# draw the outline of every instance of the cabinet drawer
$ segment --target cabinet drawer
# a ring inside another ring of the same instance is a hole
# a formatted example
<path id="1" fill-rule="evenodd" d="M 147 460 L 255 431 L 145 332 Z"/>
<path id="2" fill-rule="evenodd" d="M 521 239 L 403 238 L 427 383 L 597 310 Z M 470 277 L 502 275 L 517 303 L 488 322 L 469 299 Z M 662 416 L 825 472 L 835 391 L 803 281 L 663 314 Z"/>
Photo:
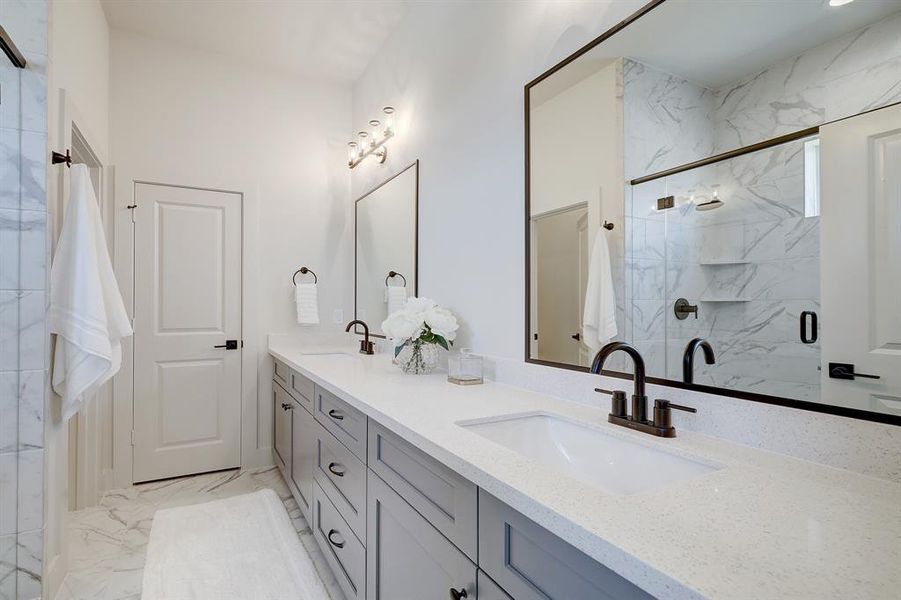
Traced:
<path id="1" fill-rule="evenodd" d="M 445 600 L 452 597 L 451 590 L 465 590 L 466 598 L 475 600 L 477 596 L 477 566 L 431 525 L 389 486 L 370 470 L 368 480 L 368 501 L 367 600 Z"/>
<path id="2" fill-rule="evenodd" d="M 478 600 L 512 600 L 512 598 L 505 592 L 492 580 L 486 575 L 484 571 L 479 570 L 478 575 Z"/>
<path id="3" fill-rule="evenodd" d="M 653 597 L 485 492 L 479 491 L 479 563 L 481 568 L 516 600 L 567 600 L 577 598 L 590 598 L 594 600 L 651 600 Z"/>
<path id="4" fill-rule="evenodd" d="M 474 561 L 476 557 L 477 543 L 478 487 L 374 421 L 370 421 L 369 437 L 369 467 L 394 489 L 435 527 Z"/>
<path id="5" fill-rule="evenodd" d="M 313 400 L 315 392 L 314 388 L 314 384 L 312 380 L 294 370 L 290 370 L 290 386 L 288 390 L 298 403 L 308 411 L 312 413 L 313 409 Z"/>
<path id="6" fill-rule="evenodd" d="M 315 385 L 314 417 L 343 444 L 365 463 L 366 459 L 366 439 L 367 423 L 366 416 L 330 392 L 317 385 Z"/>
<path id="7" fill-rule="evenodd" d="M 273 383 L 273 437 L 274 457 L 277 465 L 282 471 L 283 476 L 287 479 L 290 470 L 292 434 L 292 411 L 295 405 L 291 397 L 281 385 Z"/>
<path id="8" fill-rule="evenodd" d="M 286 388 L 290 386 L 290 381 L 291 369 L 284 363 L 277 359 L 273 358 L 274 364 L 273 378 Z"/>
<path id="9" fill-rule="evenodd" d="M 317 424 L 315 479 L 357 536 L 365 545 L 366 521 L 366 466 L 326 430 Z"/>
<path id="10" fill-rule="evenodd" d="M 295 496 L 304 518 L 309 522 L 311 521 L 311 508 L 314 474 L 314 467 L 317 445 L 317 436 L 321 427 L 306 410 L 299 408 L 299 403 L 295 402 L 295 407 L 293 411 L 292 434 L 292 454 L 290 482 Z"/>
<path id="11" fill-rule="evenodd" d="M 365 550 L 318 484 L 314 483 L 313 500 L 313 520 L 312 525 L 313 533 L 347 600 L 363 600 L 365 596 Z"/>

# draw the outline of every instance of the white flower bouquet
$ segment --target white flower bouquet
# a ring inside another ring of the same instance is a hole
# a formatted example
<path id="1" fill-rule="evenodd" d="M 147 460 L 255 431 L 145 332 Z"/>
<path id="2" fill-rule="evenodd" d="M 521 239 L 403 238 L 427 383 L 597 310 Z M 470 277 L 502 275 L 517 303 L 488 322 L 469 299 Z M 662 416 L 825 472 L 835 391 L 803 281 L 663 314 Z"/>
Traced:
<path id="1" fill-rule="evenodd" d="M 382 324 L 382 330 L 387 337 L 393 340 L 395 347 L 395 360 L 405 372 L 418 374 L 431 372 L 437 365 L 440 357 L 438 347 L 448 350 L 453 343 L 459 326 L 456 317 L 448 310 L 439 306 L 432 299 L 412 297 L 407 300 L 403 308 L 389 315 Z"/>

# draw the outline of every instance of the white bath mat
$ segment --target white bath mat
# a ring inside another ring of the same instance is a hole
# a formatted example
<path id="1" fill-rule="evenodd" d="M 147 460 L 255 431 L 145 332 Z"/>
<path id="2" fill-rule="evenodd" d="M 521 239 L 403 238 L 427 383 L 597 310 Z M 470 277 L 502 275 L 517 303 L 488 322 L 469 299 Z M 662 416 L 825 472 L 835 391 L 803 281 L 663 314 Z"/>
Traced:
<path id="1" fill-rule="evenodd" d="M 300 541 L 282 502 L 273 490 L 265 490 L 197 505 L 160 510 L 155 514 L 152 524 L 143 578 L 142 600 L 328 600 L 328 595 L 309 556 Z"/>

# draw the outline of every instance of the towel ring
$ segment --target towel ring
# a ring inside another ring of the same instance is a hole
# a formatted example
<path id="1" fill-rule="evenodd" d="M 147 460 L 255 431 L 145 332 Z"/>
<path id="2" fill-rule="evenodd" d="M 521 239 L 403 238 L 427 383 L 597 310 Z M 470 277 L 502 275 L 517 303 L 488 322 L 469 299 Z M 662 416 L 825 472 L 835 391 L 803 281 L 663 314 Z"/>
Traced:
<path id="1" fill-rule="evenodd" d="M 315 273 L 311 270 L 304 266 L 297 270 L 292 277 L 292 281 L 295 286 L 297 285 L 296 278 L 297 274 L 312 274 L 314 278 L 314 283 L 318 283 L 318 278 Z"/>
<path id="2" fill-rule="evenodd" d="M 602 226 L 605 229 L 609 231 L 614 229 L 614 224 L 609 222 L 605 220 Z"/>
<path id="3" fill-rule="evenodd" d="M 403 287 L 407 287 L 407 282 L 404 276 L 400 273 L 396 272 L 392 270 L 388 274 L 385 280 L 386 287 L 388 287 L 388 280 L 397 276 L 399 276 L 403 281 Z"/>

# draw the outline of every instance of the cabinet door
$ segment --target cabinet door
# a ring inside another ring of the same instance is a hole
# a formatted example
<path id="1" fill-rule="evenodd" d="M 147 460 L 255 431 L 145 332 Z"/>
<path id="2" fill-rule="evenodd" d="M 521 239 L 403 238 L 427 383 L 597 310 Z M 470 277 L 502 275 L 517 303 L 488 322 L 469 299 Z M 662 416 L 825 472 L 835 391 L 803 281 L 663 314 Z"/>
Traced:
<path id="1" fill-rule="evenodd" d="M 310 413 L 300 408 L 296 402 L 293 412 L 292 435 L 292 449 L 291 480 L 299 496 L 297 499 L 302 513 L 309 523 L 313 488 L 314 468 L 318 425 Z"/>
<path id="2" fill-rule="evenodd" d="M 452 590 L 468 600 L 477 599 L 477 568 L 467 557 L 374 473 L 370 470 L 368 474 L 367 549 L 367 600 L 446 600 L 453 597 Z"/>
<path id="3" fill-rule="evenodd" d="M 653 600 L 650 595 L 492 496 L 480 489 L 479 496 L 479 564 L 484 571 L 516 600 L 566 600 L 577 599 L 606 600 Z"/>
<path id="4" fill-rule="evenodd" d="M 290 472 L 291 448 L 291 429 L 292 423 L 291 412 L 294 405 L 291 396 L 278 384 L 273 382 L 274 393 L 273 397 L 274 401 L 273 409 L 274 417 L 274 439 L 275 459 L 285 475 Z"/>

